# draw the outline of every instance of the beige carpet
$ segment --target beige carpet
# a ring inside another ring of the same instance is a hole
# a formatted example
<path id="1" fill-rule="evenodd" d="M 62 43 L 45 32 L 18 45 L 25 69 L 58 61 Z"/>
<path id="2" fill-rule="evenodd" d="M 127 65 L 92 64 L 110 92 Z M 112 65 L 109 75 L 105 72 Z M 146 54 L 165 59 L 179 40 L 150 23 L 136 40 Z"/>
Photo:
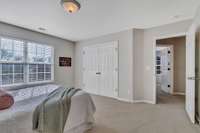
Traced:
<path id="1" fill-rule="evenodd" d="M 95 116 L 96 120 L 96 124 L 94 128 L 86 133 L 200 133 L 200 129 L 198 125 L 191 124 L 188 118 L 184 109 L 184 97 L 178 96 L 171 96 L 159 97 L 159 104 L 155 105 L 145 104 L 134 104 L 123 102 L 116 100 L 108 98 L 97 96 L 93 96 L 93 99 L 96 105 L 97 109 Z"/>

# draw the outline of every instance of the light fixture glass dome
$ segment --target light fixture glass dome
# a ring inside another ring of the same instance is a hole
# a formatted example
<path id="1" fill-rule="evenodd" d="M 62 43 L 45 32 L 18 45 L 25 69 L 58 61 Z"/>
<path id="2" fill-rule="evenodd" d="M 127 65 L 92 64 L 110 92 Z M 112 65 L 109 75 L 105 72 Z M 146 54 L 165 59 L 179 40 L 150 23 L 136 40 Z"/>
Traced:
<path id="1" fill-rule="evenodd" d="M 79 3 L 75 0 L 61 0 L 61 5 L 63 6 L 64 10 L 68 12 L 69 13 L 73 13 L 77 12 L 80 8 L 81 7 L 80 3 Z"/>

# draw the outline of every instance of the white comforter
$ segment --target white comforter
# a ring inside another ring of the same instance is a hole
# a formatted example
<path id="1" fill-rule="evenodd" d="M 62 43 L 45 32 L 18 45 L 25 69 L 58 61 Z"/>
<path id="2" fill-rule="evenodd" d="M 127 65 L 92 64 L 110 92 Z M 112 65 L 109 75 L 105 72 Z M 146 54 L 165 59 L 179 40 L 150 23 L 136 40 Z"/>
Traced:
<path id="1" fill-rule="evenodd" d="M 60 86 L 54 85 L 44 85 L 46 86 L 41 86 L 33 87 L 16 91 L 14 91 L 10 94 L 14 95 L 15 103 L 12 107 L 12 108 L 6 110 L 0 111 L 0 133 L 35 133 L 32 129 L 32 114 L 35 108 L 39 103 L 46 98 L 47 94 L 54 90 L 58 88 Z M 93 115 L 95 112 L 95 107 L 91 98 L 89 94 L 82 91 L 80 91 L 72 97 L 71 109 L 69 115 L 68 119 L 66 124 L 64 133 L 85 133 L 83 132 L 93 127 L 94 122 L 94 118 Z"/>

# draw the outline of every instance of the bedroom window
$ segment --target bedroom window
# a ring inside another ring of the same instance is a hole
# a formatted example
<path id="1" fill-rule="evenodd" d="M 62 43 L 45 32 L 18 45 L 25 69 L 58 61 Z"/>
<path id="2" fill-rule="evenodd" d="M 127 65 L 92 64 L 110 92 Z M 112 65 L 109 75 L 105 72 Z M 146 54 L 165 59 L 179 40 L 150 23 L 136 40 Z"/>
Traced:
<path id="1" fill-rule="evenodd" d="M 0 86 L 8 86 L 24 84 L 44 82 L 51 81 L 53 80 L 53 48 L 47 45 L 43 45 L 35 43 L 25 41 L 21 40 L 0 37 Z"/>
<path id="2" fill-rule="evenodd" d="M 43 81 L 47 81 L 52 79 L 52 64 L 53 60 L 52 48 L 48 46 L 44 45 L 42 45 L 34 43 L 28 43 L 28 69 L 29 77 L 28 81 L 31 82 Z"/>
<path id="3" fill-rule="evenodd" d="M 0 41 L 0 85 L 8 85 L 13 84 L 24 83 L 24 67 L 23 63 L 25 58 L 24 53 L 24 42 L 22 41 L 10 39 L 5 38 L 1 38 Z"/>

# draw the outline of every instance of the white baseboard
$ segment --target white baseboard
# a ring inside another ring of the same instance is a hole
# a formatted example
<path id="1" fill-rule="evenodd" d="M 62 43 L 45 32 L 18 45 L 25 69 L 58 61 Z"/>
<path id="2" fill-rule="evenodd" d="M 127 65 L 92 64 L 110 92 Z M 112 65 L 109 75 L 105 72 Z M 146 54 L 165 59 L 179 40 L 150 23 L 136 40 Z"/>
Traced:
<path id="1" fill-rule="evenodd" d="M 144 103 L 151 104 L 155 104 L 155 102 L 147 100 L 132 100 L 123 98 L 115 97 L 114 99 L 125 102 L 132 103 Z M 97 95 L 100 96 L 102 95 Z M 110 98 L 112 98 L 111 96 Z M 108 98 L 109 98 L 109 97 L 108 96 Z"/>
<path id="2" fill-rule="evenodd" d="M 116 98 L 117 100 L 130 103 L 132 103 L 134 102 L 128 99 L 120 98 Z"/>
<path id="3" fill-rule="evenodd" d="M 181 95 L 185 96 L 185 93 L 179 92 L 173 92 L 173 95 Z"/>
<path id="4" fill-rule="evenodd" d="M 152 101 L 144 100 L 132 100 L 134 101 L 122 98 L 117 98 L 117 100 L 126 102 L 131 103 L 143 103 L 152 104 L 156 104 Z"/>
<path id="5" fill-rule="evenodd" d="M 142 103 L 155 104 L 153 101 L 145 100 L 134 100 L 133 103 Z"/>

